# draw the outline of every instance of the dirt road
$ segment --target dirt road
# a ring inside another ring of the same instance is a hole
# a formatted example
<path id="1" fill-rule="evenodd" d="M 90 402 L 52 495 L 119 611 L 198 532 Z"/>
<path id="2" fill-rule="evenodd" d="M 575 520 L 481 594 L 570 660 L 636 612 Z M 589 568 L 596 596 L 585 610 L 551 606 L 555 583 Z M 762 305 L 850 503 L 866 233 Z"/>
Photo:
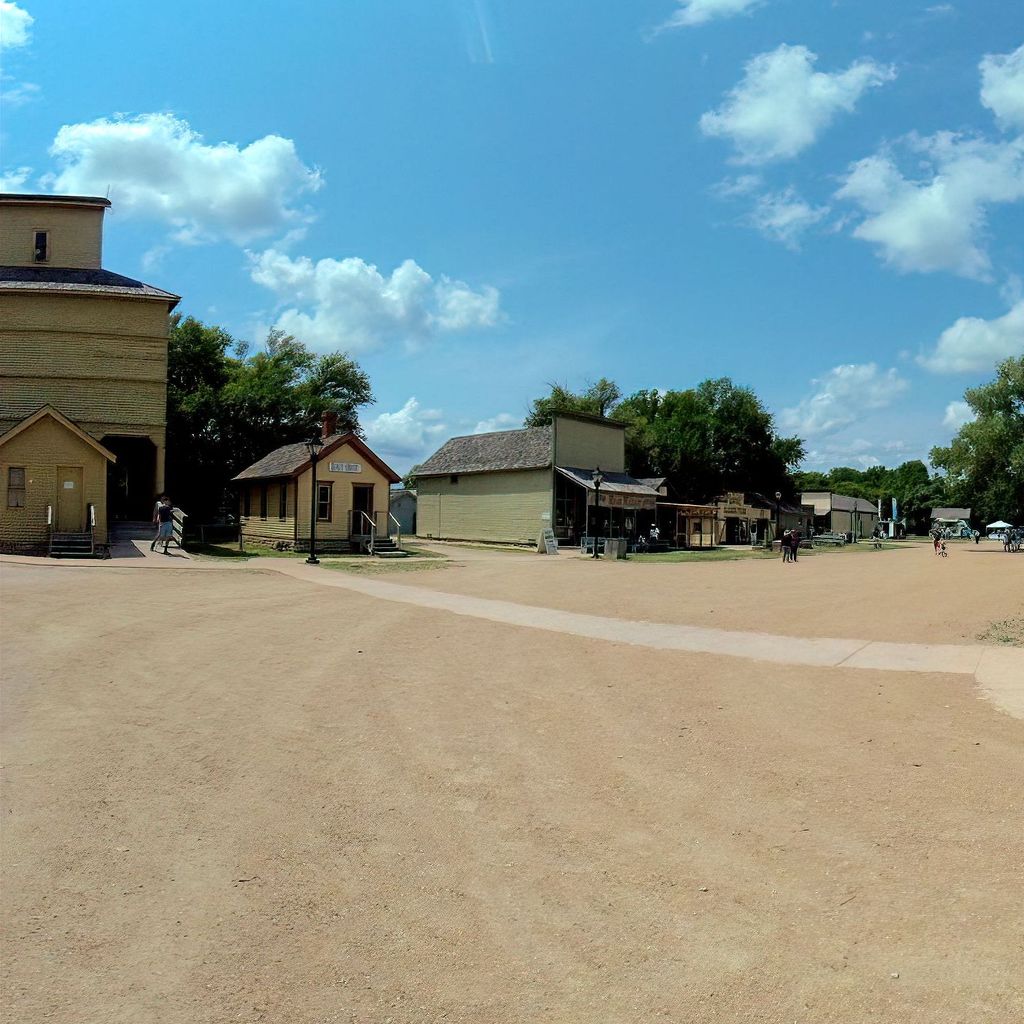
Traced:
<path id="1" fill-rule="evenodd" d="M 14 1022 L 453 1022 L 793 1021 L 1006 1022 L 1023 1017 L 1021 795 L 1023 725 L 981 700 L 966 676 L 783 666 L 597 642 L 413 608 L 252 569 L 164 571 L 3 566 L 5 1019 Z M 547 567 L 537 602 L 569 607 L 585 599 Z M 454 590 L 463 570 L 424 574 L 418 585 Z M 510 593 L 526 589 L 527 563 L 508 567 Z M 721 606 L 737 601 L 726 564 L 724 568 Z M 602 615 L 624 598 L 606 592 Z"/>

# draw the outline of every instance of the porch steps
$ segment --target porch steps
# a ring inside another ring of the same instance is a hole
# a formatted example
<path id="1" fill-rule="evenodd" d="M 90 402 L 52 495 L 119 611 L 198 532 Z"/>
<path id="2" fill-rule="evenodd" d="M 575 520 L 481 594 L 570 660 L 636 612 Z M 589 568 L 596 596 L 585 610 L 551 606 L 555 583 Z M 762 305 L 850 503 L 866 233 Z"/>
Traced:
<path id="1" fill-rule="evenodd" d="M 101 557 L 95 549 L 91 532 L 80 532 L 66 533 L 53 533 L 50 540 L 49 553 L 50 557 L 71 557 L 82 558 Z"/>
<path id="2" fill-rule="evenodd" d="M 408 553 L 398 547 L 393 538 L 389 537 L 381 537 L 375 541 L 374 545 L 373 556 L 381 558 L 401 558 L 408 557 Z"/>

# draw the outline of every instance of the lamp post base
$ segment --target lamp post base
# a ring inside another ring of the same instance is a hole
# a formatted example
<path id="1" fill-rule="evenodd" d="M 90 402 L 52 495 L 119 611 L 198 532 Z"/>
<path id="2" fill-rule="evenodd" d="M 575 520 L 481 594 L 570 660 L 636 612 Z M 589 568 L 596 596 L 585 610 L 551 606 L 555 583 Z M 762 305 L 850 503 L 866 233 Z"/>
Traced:
<path id="1" fill-rule="evenodd" d="M 320 560 L 314 556 L 309 556 L 305 561 L 306 564 L 315 565 L 320 564 Z"/>

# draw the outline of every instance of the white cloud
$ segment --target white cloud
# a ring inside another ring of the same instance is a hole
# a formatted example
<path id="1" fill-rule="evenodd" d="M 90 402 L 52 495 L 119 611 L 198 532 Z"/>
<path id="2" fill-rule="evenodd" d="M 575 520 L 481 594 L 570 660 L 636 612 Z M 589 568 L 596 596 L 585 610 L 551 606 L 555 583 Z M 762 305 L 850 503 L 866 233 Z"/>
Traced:
<path id="1" fill-rule="evenodd" d="M 979 237 L 985 229 L 987 206 L 1024 199 L 1024 138 L 994 143 L 949 133 L 942 133 L 926 138 L 911 136 L 906 143 L 924 164 L 925 174 L 919 181 L 904 177 L 890 153 L 882 152 L 854 164 L 836 196 L 856 203 L 867 216 L 855 227 L 854 236 L 879 246 L 884 261 L 901 271 L 950 271 L 966 277 L 988 281 L 992 265 Z"/>
<path id="2" fill-rule="evenodd" d="M 351 352 L 374 348 L 393 340 L 401 340 L 412 347 L 442 332 L 491 327 L 501 320 L 499 292 L 489 285 L 476 292 L 463 282 L 443 277 L 436 281 L 412 260 L 406 260 L 386 277 L 374 266 L 354 257 L 337 260 L 329 257 L 315 262 L 306 257 L 293 258 L 272 248 L 259 254 L 250 253 L 252 280 L 274 291 L 287 308 L 279 314 L 276 325 L 318 350 L 341 348 Z"/>
<path id="3" fill-rule="evenodd" d="M 962 317 L 942 332 L 934 350 L 929 354 L 919 357 L 918 362 L 929 370 L 939 373 L 953 373 L 992 370 L 999 361 L 1014 356 L 1024 355 L 1024 301 L 1018 301 L 1004 316 L 990 320 L 973 317 Z"/>
<path id="4" fill-rule="evenodd" d="M 384 412 L 363 425 L 367 439 L 371 447 L 385 457 L 396 457 L 402 460 L 421 460 L 431 453 L 445 435 L 448 429 L 441 419 L 440 410 L 422 409 L 416 397 L 410 397 L 400 410 L 390 413 Z"/>
<path id="5" fill-rule="evenodd" d="M 763 180 L 760 174 L 744 174 L 733 178 L 726 178 L 712 186 L 710 190 L 711 194 L 720 199 L 732 199 L 749 195 L 761 187 Z"/>
<path id="6" fill-rule="evenodd" d="M 318 190 L 322 183 L 319 172 L 301 163 L 292 140 L 270 134 L 243 147 L 226 142 L 209 145 L 184 121 L 165 113 L 151 113 L 132 118 L 117 117 L 61 127 L 50 150 L 63 168 L 44 183 L 55 192 L 107 195 L 107 189 L 119 212 L 150 217 L 171 224 L 175 241 L 191 244 L 226 239 L 242 246 L 256 239 L 288 231 L 308 222 L 311 215 L 295 206 L 297 196 Z"/>
<path id="7" fill-rule="evenodd" d="M 805 47 L 783 44 L 773 51 L 757 55 L 747 63 L 743 80 L 731 90 L 725 102 L 718 110 L 706 112 L 700 119 L 700 128 L 705 135 L 729 138 L 738 151 L 738 162 L 753 164 L 794 157 L 809 146 L 840 112 L 851 112 L 865 91 L 895 78 L 895 70 L 868 60 L 857 61 L 844 71 L 825 73 L 813 70 L 818 56 Z"/>
<path id="8" fill-rule="evenodd" d="M 517 429 L 522 426 L 522 418 L 509 413 L 500 413 L 488 419 L 479 421 L 473 429 L 474 434 Z"/>
<path id="9" fill-rule="evenodd" d="M 791 187 L 782 192 L 765 194 L 758 197 L 756 206 L 749 216 L 749 223 L 767 237 L 781 242 L 792 250 L 798 249 L 801 237 L 805 232 L 823 219 L 829 212 L 828 207 L 813 207 L 799 197 Z"/>
<path id="10" fill-rule="evenodd" d="M 31 174 L 31 167 L 19 167 L 0 174 L 0 192 L 18 192 L 22 190 Z"/>
<path id="11" fill-rule="evenodd" d="M 948 403 L 943 420 L 943 426 L 955 431 L 975 419 L 975 414 L 967 402 L 958 400 Z"/>
<path id="12" fill-rule="evenodd" d="M 822 378 L 811 381 L 814 391 L 794 407 L 783 409 L 779 422 L 785 431 L 794 431 L 805 437 L 828 435 L 865 418 L 866 414 L 887 406 L 908 388 L 908 384 L 894 368 L 882 372 L 875 363 L 862 364 L 847 364 L 834 367 Z"/>
<path id="13" fill-rule="evenodd" d="M 1007 127 L 1024 128 L 1024 44 L 1011 53 L 1003 55 L 986 55 L 979 65 L 982 81 L 980 95 L 981 103 L 993 112 L 999 122 Z"/>
<path id="14" fill-rule="evenodd" d="M 0 74 L 0 105 L 10 108 L 24 105 L 38 98 L 41 90 L 37 84 L 29 82 L 16 82 L 11 76 Z"/>
<path id="15" fill-rule="evenodd" d="M 0 0 L 0 49 L 10 49 L 27 45 L 31 37 L 30 30 L 34 20 L 30 14 L 15 3 L 4 0 Z"/>
<path id="16" fill-rule="evenodd" d="M 765 0 L 677 0 L 679 8 L 660 26 L 660 30 L 683 27 L 691 27 L 701 25 L 718 18 L 730 17 L 749 12 L 762 5 Z"/>

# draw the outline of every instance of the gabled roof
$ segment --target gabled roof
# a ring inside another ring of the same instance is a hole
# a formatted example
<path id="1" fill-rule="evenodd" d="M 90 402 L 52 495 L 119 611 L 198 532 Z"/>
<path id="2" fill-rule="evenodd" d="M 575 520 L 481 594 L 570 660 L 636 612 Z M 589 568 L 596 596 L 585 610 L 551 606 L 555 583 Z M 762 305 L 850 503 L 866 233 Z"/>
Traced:
<path id="1" fill-rule="evenodd" d="M 117 457 L 99 442 L 52 406 L 45 405 L 24 419 L 0 436 L 0 446 L 5 444 L 44 418 L 49 417 L 72 433 L 95 450 L 110 462 L 117 462 Z"/>
<path id="2" fill-rule="evenodd" d="M 281 446 L 235 476 L 232 481 L 270 479 L 298 476 L 310 467 L 310 456 L 305 441 Z M 330 436 L 318 456 L 318 463 L 323 461 L 335 450 L 345 444 L 349 445 L 386 477 L 390 483 L 397 483 L 402 478 L 385 463 L 354 433 L 347 432 Z"/>
<path id="3" fill-rule="evenodd" d="M 455 437 L 449 440 L 429 458 L 411 471 L 413 476 L 420 477 L 546 468 L 551 465 L 552 430 L 551 426 L 544 426 Z"/>
<path id="4" fill-rule="evenodd" d="M 125 297 L 164 300 L 173 308 L 180 301 L 180 297 L 174 294 L 136 280 L 103 269 L 69 268 L 46 266 L 0 266 L 0 289 L 7 290 Z"/>
<path id="5" fill-rule="evenodd" d="M 931 508 L 930 519 L 970 520 L 972 511 L 972 508 L 943 507 Z"/>

